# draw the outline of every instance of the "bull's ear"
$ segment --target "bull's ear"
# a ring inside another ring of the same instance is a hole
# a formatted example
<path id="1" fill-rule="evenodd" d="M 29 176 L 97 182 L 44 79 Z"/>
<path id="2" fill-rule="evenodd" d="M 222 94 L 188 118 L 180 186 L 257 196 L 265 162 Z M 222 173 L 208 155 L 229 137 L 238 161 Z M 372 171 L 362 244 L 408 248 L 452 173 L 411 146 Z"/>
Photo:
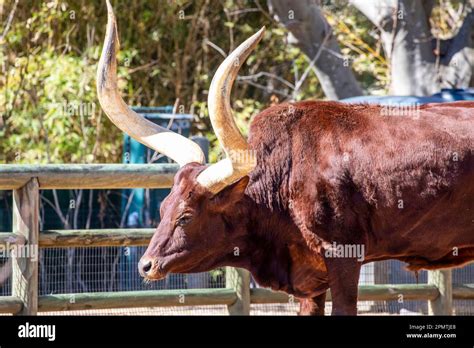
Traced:
<path id="1" fill-rule="evenodd" d="M 245 176 L 240 179 L 234 183 L 228 186 L 214 196 L 212 199 L 216 204 L 222 207 L 229 206 L 227 205 L 233 204 L 239 201 L 243 198 L 245 191 L 249 182 L 249 176 Z"/>

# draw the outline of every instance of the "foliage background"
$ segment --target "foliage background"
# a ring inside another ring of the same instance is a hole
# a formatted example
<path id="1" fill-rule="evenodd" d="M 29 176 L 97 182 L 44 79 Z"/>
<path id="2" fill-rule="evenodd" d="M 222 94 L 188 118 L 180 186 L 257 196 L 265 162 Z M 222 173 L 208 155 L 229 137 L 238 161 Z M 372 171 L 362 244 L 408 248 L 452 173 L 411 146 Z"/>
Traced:
<path id="1" fill-rule="evenodd" d="M 218 48 L 226 54 L 263 25 L 267 27 L 266 35 L 256 51 L 249 59 L 234 90 L 233 105 L 240 127 L 245 132 L 252 118 L 260 110 L 280 101 L 325 98 L 320 85 L 305 55 L 287 43 L 286 31 L 270 16 L 265 0 L 206 0 L 190 1 L 140 0 L 134 1 L 114 0 L 113 4 L 117 15 L 121 45 L 119 77 L 124 99 L 131 105 L 157 106 L 177 104 L 179 112 L 196 114 L 193 133 L 207 136 L 212 142 L 211 161 L 216 160 L 219 152 L 207 115 L 206 104 L 208 87 L 215 71 L 223 58 Z M 121 161 L 122 138 L 119 130 L 113 126 L 101 111 L 97 101 L 95 87 L 95 72 L 101 48 L 106 22 L 106 10 L 104 1 L 78 0 L 74 1 L 0 0 L 0 159 L 0 163 L 112 163 Z M 338 38 L 343 54 L 349 58 L 358 80 L 368 94 L 386 94 L 389 83 L 389 67 L 380 44 L 380 33 L 362 14 L 338 1 L 326 1 L 323 9 Z M 455 26 L 451 26 L 459 1 L 440 1 L 431 19 L 437 32 L 448 37 Z M 11 22 L 8 16 L 15 10 Z"/>

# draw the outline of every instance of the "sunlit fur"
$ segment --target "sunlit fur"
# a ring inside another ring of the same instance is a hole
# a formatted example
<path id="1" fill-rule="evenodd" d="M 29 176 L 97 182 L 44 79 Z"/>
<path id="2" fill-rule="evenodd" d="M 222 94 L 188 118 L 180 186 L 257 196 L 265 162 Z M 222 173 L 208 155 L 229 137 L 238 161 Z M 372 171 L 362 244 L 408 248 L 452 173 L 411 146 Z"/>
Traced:
<path id="1" fill-rule="evenodd" d="M 276 105 L 258 114 L 251 124 L 249 143 L 257 156 L 257 167 L 246 177 L 214 196 L 196 183 L 196 177 L 205 168 L 200 164 L 188 164 L 176 175 L 173 190 L 161 206 L 162 220 L 141 262 L 153 260 L 153 267 L 145 276 L 156 280 L 171 272 L 200 272 L 227 265 L 243 267 L 249 270 L 261 285 L 284 291 L 305 299 L 302 304 L 302 314 L 324 314 L 324 292 L 331 287 L 334 314 L 356 314 L 357 285 L 361 263 L 352 258 L 328 258 L 323 254 L 329 243 L 350 244 L 364 244 L 366 253 L 364 262 L 388 259 L 397 259 L 407 262 L 412 270 L 459 266 L 474 260 L 473 214 L 474 210 L 474 102 L 423 105 L 416 117 L 384 116 L 380 106 L 351 105 L 334 102 L 309 102 Z M 175 227 L 178 218 L 184 211 L 193 216 L 186 225 Z M 458 254 L 453 256 L 453 248 L 458 248 Z"/>

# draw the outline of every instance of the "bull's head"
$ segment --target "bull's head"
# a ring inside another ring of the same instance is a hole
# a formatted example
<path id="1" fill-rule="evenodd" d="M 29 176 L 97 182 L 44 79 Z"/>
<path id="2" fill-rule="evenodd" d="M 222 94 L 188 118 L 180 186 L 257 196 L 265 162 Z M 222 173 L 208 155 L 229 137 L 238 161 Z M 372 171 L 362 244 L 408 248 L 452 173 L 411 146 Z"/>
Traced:
<path id="1" fill-rule="evenodd" d="M 244 42 L 231 54 L 225 60 L 218 69 L 211 83 L 208 101 L 209 113 L 213 128 L 221 145 L 225 151 L 226 158 L 207 168 L 202 150 L 197 144 L 178 134 L 157 125 L 145 119 L 131 110 L 122 99 L 117 87 L 116 64 L 116 52 L 119 46 L 116 22 L 111 4 L 107 0 L 108 14 L 107 31 L 98 69 L 97 86 L 99 100 L 103 110 L 117 127 L 138 141 L 176 161 L 181 167 L 175 178 L 171 192 L 161 205 L 161 222 L 139 264 L 139 270 L 142 276 L 151 279 L 160 279 L 170 272 L 196 272 L 209 270 L 218 265 L 218 260 L 224 257 L 223 253 L 230 253 L 235 242 L 246 232 L 239 227 L 229 223 L 226 216 L 238 214 L 238 204 L 243 198 L 248 181 L 248 173 L 254 169 L 256 160 L 249 150 L 248 144 L 238 129 L 233 117 L 230 102 L 231 89 L 240 67 L 263 36 L 264 28 Z"/>

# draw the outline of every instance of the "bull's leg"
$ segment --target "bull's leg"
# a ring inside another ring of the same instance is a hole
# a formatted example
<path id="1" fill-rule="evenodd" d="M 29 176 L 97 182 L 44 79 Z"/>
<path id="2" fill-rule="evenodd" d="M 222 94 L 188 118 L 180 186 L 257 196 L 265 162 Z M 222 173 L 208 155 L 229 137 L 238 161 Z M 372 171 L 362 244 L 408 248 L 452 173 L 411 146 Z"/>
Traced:
<path id="1" fill-rule="evenodd" d="M 305 316 L 324 316 L 325 310 L 324 312 L 325 307 L 326 293 L 326 292 L 318 296 L 311 298 L 300 299 L 300 309 L 298 315 Z"/>
<path id="2" fill-rule="evenodd" d="M 331 290 L 332 304 L 332 315 L 357 315 L 357 302 L 358 284 L 361 265 L 362 264 L 355 259 L 347 258 L 325 258 L 325 261 L 328 273 L 329 286 Z"/>

